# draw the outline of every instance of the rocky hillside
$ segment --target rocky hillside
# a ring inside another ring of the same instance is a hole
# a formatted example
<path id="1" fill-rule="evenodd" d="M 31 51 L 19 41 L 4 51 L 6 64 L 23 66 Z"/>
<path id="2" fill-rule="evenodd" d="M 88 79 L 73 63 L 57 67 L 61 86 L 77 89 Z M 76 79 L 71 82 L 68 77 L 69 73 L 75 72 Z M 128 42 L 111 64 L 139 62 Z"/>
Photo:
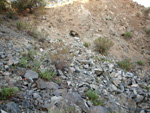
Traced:
<path id="1" fill-rule="evenodd" d="M 41 13 L 37 12 L 31 15 L 27 14 L 16 15 L 4 14 L 6 13 L 0 14 L 0 111 L 3 113 L 150 113 L 150 30 L 150 19 L 149 10 L 129 0 L 102 0 L 91 0 L 87 2 L 76 2 L 62 6 L 50 8 Z M 100 37 L 102 37 L 113 42 L 112 46 L 109 50 L 107 54 L 101 54 L 95 50 L 95 45 L 94 40 Z M 123 59 L 131 59 L 131 63 Z"/>

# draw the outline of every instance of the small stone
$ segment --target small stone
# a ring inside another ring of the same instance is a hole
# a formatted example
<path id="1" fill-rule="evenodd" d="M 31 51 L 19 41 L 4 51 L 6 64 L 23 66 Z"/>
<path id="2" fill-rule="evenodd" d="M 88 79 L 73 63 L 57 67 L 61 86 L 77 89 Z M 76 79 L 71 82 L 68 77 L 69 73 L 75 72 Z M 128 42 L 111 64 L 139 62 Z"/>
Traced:
<path id="1" fill-rule="evenodd" d="M 6 112 L 2 110 L 1 109 L 1 113 L 8 113 Z"/>
<path id="2" fill-rule="evenodd" d="M 5 65 L 5 69 L 8 70 L 9 68 L 9 66 L 7 65 Z"/>
<path id="3" fill-rule="evenodd" d="M 135 88 L 140 86 L 138 84 L 134 84 L 132 85 L 131 86 L 131 87 L 135 87 Z"/>
<path id="4" fill-rule="evenodd" d="M 38 79 L 38 73 L 34 71 L 30 70 L 27 70 L 24 76 L 24 77 L 28 79 L 33 79 L 31 80 L 35 79 Z"/>
<path id="5" fill-rule="evenodd" d="M 37 87 L 40 89 L 44 89 L 48 86 L 47 85 L 44 80 L 40 79 L 39 79 L 35 82 L 37 83 Z"/>
<path id="6" fill-rule="evenodd" d="M 13 102 L 9 102 L 11 103 L 8 103 L 2 107 L 3 110 L 9 113 L 21 113 L 20 110 L 19 106 L 17 106 L 19 105 Z"/>
<path id="7" fill-rule="evenodd" d="M 117 89 L 117 87 L 115 85 L 111 84 L 110 89 L 112 91 L 116 91 Z"/>
<path id="8" fill-rule="evenodd" d="M 3 63 L 0 62 L 0 70 L 4 69 L 3 68 Z"/>
<path id="9" fill-rule="evenodd" d="M 99 69 L 94 69 L 96 75 L 99 76 L 103 73 L 103 69 L 101 68 L 97 68 Z"/>
<path id="10" fill-rule="evenodd" d="M 136 100 L 138 102 L 140 102 L 145 98 L 141 95 L 137 95 Z"/>
<path id="11" fill-rule="evenodd" d="M 17 75 L 19 76 L 23 76 L 25 74 L 26 70 L 27 69 L 23 68 L 18 67 L 17 70 Z"/>
<path id="12" fill-rule="evenodd" d="M 98 86 L 94 84 L 92 84 L 90 85 L 91 89 L 98 90 Z"/>
<path id="13" fill-rule="evenodd" d="M 58 70 L 58 75 L 60 76 L 64 76 L 63 72 L 60 70 Z"/>
<path id="14" fill-rule="evenodd" d="M 46 17 L 44 16 L 43 15 L 42 20 L 46 20 Z"/>
<path id="15" fill-rule="evenodd" d="M 92 111 L 94 113 L 94 112 L 99 113 L 109 113 L 109 111 L 105 108 L 101 106 L 94 106 L 92 107 L 91 107 L 90 111 Z"/>
<path id="16" fill-rule="evenodd" d="M 52 82 L 48 82 L 46 87 L 51 90 L 55 90 L 59 88 L 59 87 L 56 83 Z"/>
<path id="17" fill-rule="evenodd" d="M 10 73 L 8 72 L 4 72 L 3 75 L 6 76 L 10 76 Z"/>
<path id="18" fill-rule="evenodd" d="M 53 96 L 51 99 L 52 103 L 57 103 L 57 102 L 62 100 L 62 97 L 60 96 Z"/>
<path id="19" fill-rule="evenodd" d="M 33 93 L 33 96 L 35 99 L 40 97 L 41 96 L 37 93 Z"/>
<path id="20" fill-rule="evenodd" d="M 116 86 L 118 87 L 119 83 L 120 85 L 120 80 L 116 78 L 115 79 L 114 77 L 113 82 L 115 85 Z"/>

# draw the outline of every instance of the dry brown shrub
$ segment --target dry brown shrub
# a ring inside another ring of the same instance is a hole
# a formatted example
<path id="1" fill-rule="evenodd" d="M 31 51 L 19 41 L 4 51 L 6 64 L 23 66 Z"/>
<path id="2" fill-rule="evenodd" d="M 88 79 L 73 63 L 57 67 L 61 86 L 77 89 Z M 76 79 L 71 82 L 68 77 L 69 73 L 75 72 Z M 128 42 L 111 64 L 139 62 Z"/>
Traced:
<path id="1" fill-rule="evenodd" d="M 52 46 L 53 47 L 55 51 L 52 52 L 50 56 L 51 56 L 52 63 L 56 66 L 57 69 L 63 70 L 68 67 L 70 66 L 72 59 L 74 55 L 71 53 L 70 52 L 70 48 L 67 44 L 66 46 L 63 42 L 59 42 L 57 43 L 53 43 Z"/>

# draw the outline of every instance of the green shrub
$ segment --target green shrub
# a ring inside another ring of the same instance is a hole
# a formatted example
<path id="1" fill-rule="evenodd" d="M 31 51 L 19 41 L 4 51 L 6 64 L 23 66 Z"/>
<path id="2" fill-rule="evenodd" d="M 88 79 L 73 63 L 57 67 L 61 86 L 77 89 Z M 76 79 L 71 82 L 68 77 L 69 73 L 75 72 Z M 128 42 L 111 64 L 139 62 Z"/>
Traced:
<path id="1" fill-rule="evenodd" d="M 102 103 L 99 99 L 99 96 L 96 91 L 92 90 L 88 90 L 87 95 L 89 99 L 94 105 L 98 106 L 99 105 L 103 105 L 103 101 Z"/>
<path id="2" fill-rule="evenodd" d="M 136 16 L 139 17 L 141 16 L 140 12 L 137 12 Z"/>
<path id="3" fill-rule="evenodd" d="M 17 21 L 19 22 L 16 22 L 16 26 L 18 30 L 25 31 L 30 28 L 30 25 L 25 22 L 21 21 Z"/>
<path id="4" fill-rule="evenodd" d="M 16 17 L 14 12 L 10 11 L 7 13 L 7 17 L 11 19 L 16 19 L 18 17 Z"/>
<path id="5" fill-rule="evenodd" d="M 147 16 L 148 15 L 150 11 L 150 7 L 148 8 L 146 8 L 144 12 Z"/>
<path id="6" fill-rule="evenodd" d="M 37 39 L 38 38 L 42 38 L 43 37 L 41 33 L 42 32 L 40 32 L 35 29 L 30 29 L 32 30 L 28 31 L 28 34 L 34 38 Z"/>
<path id="7" fill-rule="evenodd" d="M 46 69 L 48 70 L 46 70 L 43 72 L 39 72 L 40 74 L 40 76 L 42 79 L 49 80 L 56 75 L 55 74 L 52 70 Z"/>
<path id="8" fill-rule="evenodd" d="M 10 88 L 3 87 L 1 90 L 1 99 L 4 100 L 13 96 L 19 92 L 18 88 L 12 87 L 8 87 Z"/>
<path id="9" fill-rule="evenodd" d="M 140 59 L 138 62 L 137 60 L 138 65 L 143 65 L 143 63 Z"/>
<path id="10" fill-rule="evenodd" d="M 12 7 L 16 9 L 20 12 L 21 12 L 27 9 L 28 8 L 31 14 L 32 12 L 33 14 L 33 10 L 31 10 L 35 7 L 44 7 L 46 4 L 45 0 L 16 0 L 18 1 L 13 1 L 12 3 Z"/>
<path id="11" fill-rule="evenodd" d="M 84 46 L 88 48 L 89 46 L 90 45 L 86 42 L 85 41 Z"/>
<path id="12" fill-rule="evenodd" d="M 7 4 L 5 0 L 0 0 L 0 10 L 6 10 L 6 6 Z"/>
<path id="13" fill-rule="evenodd" d="M 112 45 L 113 47 L 113 42 L 108 39 L 99 37 L 99 38 L 94 41 L 95 46 L 97 51 L 101 53 L 102 54 L 106 53 L 110 48 Z"/>
<path id="14" fill-rule="evenodd" d="M 150 58 L 148 62 L 149 64 L 150 66 Z"/>
<path id="15" fill-rule="evenodd" d="M 130 32 L 127 32 L 123 34 L 124 38 L 127 38 L 125 39 L 130 38 L 132 37 L 132 36 Z"/>
<path id="16" fill-rule="evenodd" d="M 118 64 L 119 67 L 127 71 L 131 70 L 133 68 L 133 64 L 132 64 L 130 59 L 124 59 L 126 60 L 119 61 Z"/>

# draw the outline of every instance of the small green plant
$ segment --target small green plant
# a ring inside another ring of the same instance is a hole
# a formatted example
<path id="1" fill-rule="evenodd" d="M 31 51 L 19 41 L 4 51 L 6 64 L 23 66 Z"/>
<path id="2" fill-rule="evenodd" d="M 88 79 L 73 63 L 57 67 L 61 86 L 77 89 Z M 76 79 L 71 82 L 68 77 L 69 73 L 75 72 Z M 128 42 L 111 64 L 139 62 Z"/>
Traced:
<path id="1" fill-rule="evenodd" d="M 4 100 L 8 98 L 10 98 L 19 92 L 18 88 L 12 87 L 8 87 L 10 88 L 3 87 L 1 90 L 0 96 L 1 94 L 1 99 Z"/>
<path id="2" fill-rule="evenodd" d="M 130 59 L 125 59 L 123 60 L 118 62 L 118 66 L 123 69 L 127 71 L 131 70 L 133 66 L 133 64 L 132 64 Z"/>
<path id="3" fill-rule="evenodd" d="M 115 112 L 111 110 L 111 112 L 109 113 L 115 113 Z"/>
<path id="4" fill-rule="evenodd" d="M 65 113 L 77 113 L 76 109 L 73 105 L 72 107 L 69 107 L 64 109 Z"/>
<path id="5" fill-rule="evenodd" d="M 150 89 L 150 87 L 146 86 L 145 88 L 148 92 Z"/>
<path id="6" fill-rule="evenodd" d="M 61 42 L 62 42 L 62 39 L 59 38 L 58 41 Z"/>
<path id="7" fill-rule="evenodd" d="M 25 58 L 22 58 L 21 57 L 20 62 L 22 66 L 23 67 L 27 68 L 28 66 L 28 62 Z"/>
<path id="8" fill-rule="evenodd" d="M 11 19 L 15 19 L 16 17 L 15 18 L 15 13 L 11 11 L 10 10 L 7 14 L 7 17 Z"/>
<path id="9" fill-rule="evenodd" d="M 96 50 L 102 54 L 107 53 L 108 49 L 109 50 L 112 45 L 113 47 L 113 42 L 108 39 L 99 37 L 98 39 L 94 40 L 94 42 Z"/>
<path id="10" fill-rule="evenodd" d="M 144 63 L 140 60 L 138 61 L 137 62 L 138 65 L 143 65 Z"/>
<path id="11" fill-rule="evenodd" d="M 39 67 L 40 69 L 40 65 L 39 61 L 35 60 L 33 62 L 33 66 L 35 71 L 38 72 Z"/>
<path id="12" fill-rule="evenodd" d="M 87 93 L 87 95 L 89 99 L 93 104 L 97 106 L 100 105 L 104 105 L 102 101 L 100 101 L 99 96 L 97 92 L 93 90 L 88 90 Z"/>
<path id="13" fill-rule="evenodd" d="M 132 36 L 130 32 L 127 32 L 123 34 L 124 38 L 127 38 L 125 39 L 130 38 L 132 37 Z"/>
<path id="14" fill-rule="evenodd" d="M 148 61 L 148 62 L 150 66 L 150 58 Z"/>
<path id="15" fill-rule="evenodd" d="M 46 70 L 43 72 L 39 72 L 40 74 L 40 76 L 42 79 L 49 80 L 56 75 L 55 74 L 52 70 L 46 69 L 48 70 Z"/>
<path id="16" fill-rule="evenodd" d="M 60 83 L 62 82 L 58 79 L 57 78 L 56 83 Z"/>
<path id="17" fill-rule="evenodd" d="M 25 31 L 28 29 L 29 29 L 30 25 L 25 22 L 21 21 L 17 21 L 19 22 L 16 22 L 16 26 L 18 30 Z"/>
<path id="18" fill-rule="evenodd" d="M 137 12 L 136 15 L 138 17 L 142 16 L 141 15 L 140 12 Z"/>
<path id="19" fill-rule="evenodd" d="M 2 24 L 2 20 L 0 18 L 0 26 Z"/>
<path id="20" fill-rule="evenodd" d="M 34 56 L 37 55 L 37 51 L 33 50 L 29 50 L 25 53 L 20 53 L 21 56 L 22 54 L 22 58 L 20 59 L 20 63 L 22 67 L 27 68 L 31 67 L 31 64 L 30 62 L 33 61 L 33 66 L 32 67 L 35 67 L 33 68 L 37 70 L 39 64 L 38 63 L 37 65 L 38 61 L 34 60 Z"/>
<path id="21" fill-rule="evenodd" d="M 84 46 L 88 48 L 89 46 L 90 45 L 86 42 L 85 41 Z"/>
<path id="22" fill-rule="evenodd" d="M 94 59 L 101 62 L 108 62 L 112 63 L 112 61 L 110 59 L 106 58 L 105 59 L 97 56 L 94 56 Z"/>
<path id="23" fill-rule="evenodd" d="M 147 28 L 146 31 L 146 32 L 149 36 L 150 32 L 150 28 Z"/>
<path id="24" fill-rule="evenodd" d="M 28 32 L 29 35 L 36 39 L 38 38 L 42 38 L 42 36 L 41 32 L 38 31 L 34 28 L 29 31 Z"/>

